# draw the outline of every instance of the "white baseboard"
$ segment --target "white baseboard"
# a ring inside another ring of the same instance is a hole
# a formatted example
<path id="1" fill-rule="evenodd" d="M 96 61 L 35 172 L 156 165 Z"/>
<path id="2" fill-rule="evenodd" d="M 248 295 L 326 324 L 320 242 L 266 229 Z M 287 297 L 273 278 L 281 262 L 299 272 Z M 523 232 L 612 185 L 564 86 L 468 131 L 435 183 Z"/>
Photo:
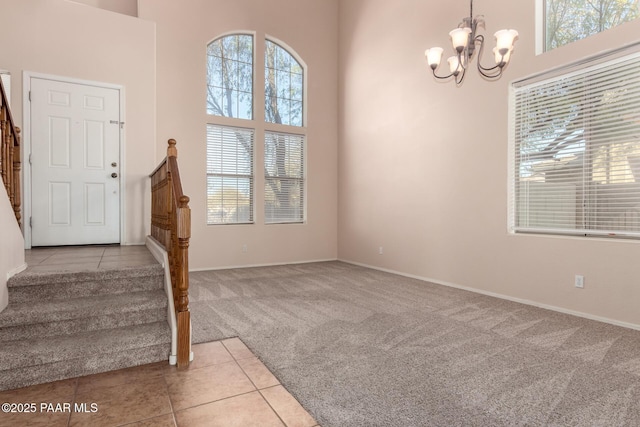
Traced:
<path id="1" fill-rule="evenodd" d="M 292 265 L 313 263 L 322 262 L 338 261 L 337 257 L 332 259 L 326 259 L 310 260 L 290 262 L 269 263 L 261 264 L 238 265 L 234 266 L 227 266 L 204 268 L 200 268 L 192 269 L 190 268 L 189 272 L 225 270 L 228 269 L 247 268 L 264 267 L 277 266 Z"/>
<path id="2" fill-rule="evenodd" d="M 545 304 L 530 300 L 518 298 L 506 295 L 469 287 L 435 279 L 419 276 L 398 271 L 379 267 L 362 263 L 341 259 L 337 259 L 339 261 L 354 265 L 394 274 L 401 276 L 415 279 L 462 290 L 510 301 L 536 307 L 597 321 L 635 330 L 640 330 L 640 324 L 629 323 L 594 315 L 587 313 L 572 310 L 561 307 Z"/>
<path id="3" fill-rule="evenodd" d="M 27 264 L 26 262 L 21 265 L 15 268 L 8 271 L 7 274 L 7 280 L 21 272 L 27 269 Z"/>

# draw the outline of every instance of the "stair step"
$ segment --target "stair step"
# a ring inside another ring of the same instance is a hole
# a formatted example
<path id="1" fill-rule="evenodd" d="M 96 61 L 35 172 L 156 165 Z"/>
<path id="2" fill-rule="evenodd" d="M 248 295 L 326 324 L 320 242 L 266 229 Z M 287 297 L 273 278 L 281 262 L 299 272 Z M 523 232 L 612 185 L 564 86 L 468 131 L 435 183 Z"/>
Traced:
<path id="1" fill-rule="evenodd" d="M 90 297 L 11 304 L 0 315 L 0 342 L 58 335 L 66 335 L 103 329 L 110 329 L 122 326 L 156 322 L 166 319 L 167 299 L 165 292 L 161 289 L 150 291 L 102 295 Z"/>
<path id="2" fill-rule="evenodd" d="M 171 333 L 166 321 L 152 323 L 81 333 L 68 336 L 57 336 L 5 342 L 0 347 L 0 390 L 4 390 L 107 371 L 141 364 L 167 360 L 170 351 Z"/>
<path id="3" fill-rule="evenodd" d="M 56 300 L 110 294 L 145 291 L 163 288 L 164 271 L 161 265 L 156 264 L 139 267 L 127 267 L 114 270 L 100 270 L 76 272 L 31 272 L 27 270 L 11 278 L 7 283 L 9 294 L 9 300 L 11 304 L 33 301 Z"/>
<path id="4" fill-rule="evenodd" d="M 141 266 L 83 271 L 38 271 L 30 268 L 8 280 L 9 305 L 0 315 L 0 391 L 160 361 L 168 361 L 171 345 L 171 333 L 167 320 L 167 299 L 164 288 L 164 269 L 159 263 Z"/>

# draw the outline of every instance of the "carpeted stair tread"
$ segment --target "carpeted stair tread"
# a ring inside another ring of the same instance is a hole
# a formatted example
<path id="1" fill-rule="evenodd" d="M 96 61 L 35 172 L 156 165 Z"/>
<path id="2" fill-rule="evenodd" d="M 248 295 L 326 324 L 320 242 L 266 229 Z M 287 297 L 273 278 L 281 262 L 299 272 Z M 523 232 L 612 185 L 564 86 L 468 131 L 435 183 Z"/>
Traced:
<path id="1" fill-rule="evenodd" d="M 163 276 L 164 270 L 160 264 L 152 264 L 152 265 L 129 267 L 123 267 L 116 269 L 93 270 L 87 271 L 70 272 L 66 271 L 56 272 L 43 272 L 26 270 L 10 278 L 7 283 L 8 288 L 43 285 L 51 283 L 65 283 L 109 280 L 127 278 L 131 278 L 155 276 Z"/>
<path id="2" fill-rule="evenodd" d="M 166 362 L 169 351 L 169 344 L 163 344 L 129 350 L 124 353 L 106 353 L 40 365 L 24 367 L 6 372 L 0 372 L 0 390 L 9 390 L 71 378 L 121 369 L 156 362 Z"/>
<path id="3" fill-rule="evenodd" d="M 67 336 L 58 336 L 16 341 L 6 341 L 0 348 L 0 378 L 12 375 L 11 371 L 31 366 L 44 365 L 59 362 L 67 361 L 112 353 L 125 353 L 132 350 L 157 345 L 166 344 L 166 357 L 169 353 L 171 337 L 169 327 L 166 321 L 89 332 Z"/>
<path id="4" fill-rule="evenodd" d="M 154 265 L 107 270 L 72 272 L 57 272 L 49 273 L 25 271 L 11 278 L 7 283 L 8 287 L 10 305 L 35 301 L 75 299 L 74 298 L 145 291 L 163 288 L 164 269 L 159 265 Z"/>
<path id="5" fill-rule="evenodd" d="M 101 316 L 118 313 L 126 313 L 157 308 L 166 308 L 167 302 L 165 291 L 161 289 L 148 291 L 103 295 L 68 299 L 39 301 L 10 304 L 0 315 L 0 328 L 76 319 Z"/>

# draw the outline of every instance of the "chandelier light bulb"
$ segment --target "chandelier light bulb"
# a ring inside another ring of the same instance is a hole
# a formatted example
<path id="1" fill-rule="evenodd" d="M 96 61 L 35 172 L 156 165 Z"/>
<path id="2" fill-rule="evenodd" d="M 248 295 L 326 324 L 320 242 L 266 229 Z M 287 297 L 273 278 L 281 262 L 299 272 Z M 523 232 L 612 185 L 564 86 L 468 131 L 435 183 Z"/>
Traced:
<path id="1" fill-rule="evenodd" d="M 429 65 L 433 70 L 437 69 L 442 59 L 443 49 L 439 47 L 435 47 L 426 50 L 425 53 L 426 58 Z"/>
<path id="2" fill-rule="evenodd" d="M 449 65 L 450 71 L 454 76 L 457 76 L 461 70 L 461 65 L 458 56 L 452 56 L 447 59 Z"/>
<path id="3" fill-rule="evenodd" d="M 461 53 L 466 48 L 469 41 L 469 36 L 473 30 L 467 27 L 462 28 L 457 28 L 451 31 L 449 34 L 451 38 L 452 44 L 457 53 Z"/>
<path id="4" fill-rule="evenodd" d="M 496 46 L 498 50 L 502 55 L 506 55 L 512 48 L 515 40 L 518 36 L 518 32 L 512 29 L 498 30 L 494 35 L 496 39 L 497 46 Z"/>
<path id="5" fill-rule="evenodd" d="M 510 49 L 503 55 L 497 47 L 494 47 L 493 50 L 494 55 L 496 64 L 501 67 L 505 66 L 508 62 L 509 62 L 511 53 L 513 49 Z"/>

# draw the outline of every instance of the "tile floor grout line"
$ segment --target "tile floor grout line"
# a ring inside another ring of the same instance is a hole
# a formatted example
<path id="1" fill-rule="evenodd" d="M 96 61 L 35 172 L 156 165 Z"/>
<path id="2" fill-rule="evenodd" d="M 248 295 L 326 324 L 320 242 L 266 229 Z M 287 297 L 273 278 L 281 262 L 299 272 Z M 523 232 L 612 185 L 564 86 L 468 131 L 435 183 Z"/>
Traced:
<path id="1" fill-rule="evenodd" d="M 259 361 L 260 359 L 251 348 L 250 348 L 241 340 L 239 336 L 234 336 L 236 337 L 227 338 L 220 340 L 220 341 L 227 350 L 231 355 L 235 361 L 248 359 L 252 357 L 256 357 Z M 250 357 L 246 357 L 238 358 L 230 351 L 224 343 L 224 341 L 232 340 L 234 339 L 238 339 L 245 347 L 251 354 L 251 356 Z"/>
<path id="2" fill-rule="evenodd" d="M 79 386 L 79 377 L 74 378 L 74 390 L 72 398 L 72 404 L 75 404 L 77 398 Z M 71 425 L 72 412 L 71 411 L 68 415 L 67 423 L 67 427 L 70 427 Z"/>
<path id="3" fill-rule="evenodd" d="M 268 399 L 264 396 L 261 390 L 258 390 L 259 393 L 262 398 L 271 409 L 276 415 L 278 417 L 285 427 L 289 427 L 288 425 L 276 410 L 271 404 Z"/>
<path id="4" fill-rule="evenodd" d="M 237 359 L 235 362 L 243 373 L 249 380 L 258 391 L 260 390 L 258 386 L 252 379 L 249 375 L 238 362 Z M 257 357 L 256 358 L 257 360 Z"/>
<path id="5" fill-rule="evenodd" d="M 171 394 L 169 390 L 169 385 L 167 379 L 167 374 L 168 370 L 163 370 L 162 375 L 163 381 L 165 385 L 165 388 L 169 402 L 171 413 L 174 423 L 175 426 L 178 426 L 176 414 L 176 410 L 175 410 L 173 402 L 171 398 Z M 168 366 L 172 366 L 174 365 L 170 365 Z"/>
<path id="6" fill-rule="evenodd" d="M 235 395 L 229 396 L 215 400 L 207 402 L 200 403 L 195 405 L 179 409 L 174 412 L 174 413 L 181 412 L 208 405 L 214 403 L 216 403 L 242 396 L 248 395 L 252 393 L 259 392 L 259 390 L 255 389 L 257 390 L 253 390 L 246 392 L 240 393 Z"/>

